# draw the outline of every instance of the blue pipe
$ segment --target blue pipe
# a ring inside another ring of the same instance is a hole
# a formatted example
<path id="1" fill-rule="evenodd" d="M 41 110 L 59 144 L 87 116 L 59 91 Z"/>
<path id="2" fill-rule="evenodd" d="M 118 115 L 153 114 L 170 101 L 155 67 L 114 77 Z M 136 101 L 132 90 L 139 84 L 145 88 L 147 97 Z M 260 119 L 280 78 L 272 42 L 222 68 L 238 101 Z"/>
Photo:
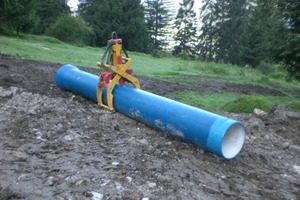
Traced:
<path id="1" fill-rule="evenodd" d="M 158 129 L 167 134 L 173 136 L 202 148 L 220 156 L 226 159 L 232 159 L 241 151 L 245 138 L 245 128 L 240 122 L 206 111 L 166 98 L 129 86 L 123 85 L 116 85 L 113 94 L 113 104 L 116 111 L 152 127 Z M 63 65 L 57 72 L 55 77 L 57 86 L 64 90 L 67 90 L 83 96 L 97 103 L 96 91 L 97 83 L 100 77 L 80 70 L 76 67 L 71 65 Z M 103 102 L 107 105 L 105 89 L 103 90 Z"/>

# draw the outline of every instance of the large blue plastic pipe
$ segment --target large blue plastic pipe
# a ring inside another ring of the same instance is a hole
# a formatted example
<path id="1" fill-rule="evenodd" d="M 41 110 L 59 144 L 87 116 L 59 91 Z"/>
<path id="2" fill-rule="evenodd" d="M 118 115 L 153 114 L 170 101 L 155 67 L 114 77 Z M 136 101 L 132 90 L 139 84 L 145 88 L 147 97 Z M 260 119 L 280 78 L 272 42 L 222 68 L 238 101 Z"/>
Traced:
<path id="1" fill-rule="evenodd" d="M 175 136 L 180 139 L 193 144 L 218 155 L 226 159 L 232 159 L 241 151 L 245 138 L 245 128 L 240 122 L 209 112 L 166 98 L 129 86 L 121 85 L 117 85 L 113 91 L 113 104 L 116 111 L 159 130 L 169 135 Z M 64 90 L 67 90 L 83 96 L 97 103 L 96 91 L 97 83 L 100 77 L 80 70 L 76 67 L 71 65 L 63 65 L 57 72 L 55 77 L 57 86 Z M 107 105 L 105 90 L 103 90 L 103 102 Z"/>

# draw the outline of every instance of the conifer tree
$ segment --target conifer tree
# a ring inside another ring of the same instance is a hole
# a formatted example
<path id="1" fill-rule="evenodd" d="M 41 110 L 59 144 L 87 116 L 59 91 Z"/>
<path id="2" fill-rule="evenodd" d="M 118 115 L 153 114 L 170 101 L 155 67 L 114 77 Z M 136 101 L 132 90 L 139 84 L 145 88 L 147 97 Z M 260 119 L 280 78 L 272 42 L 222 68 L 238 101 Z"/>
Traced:
<path id="1" fill-rule="evenodd" d="M 283 20 L 281 11 L 279 10 L 278 3 L 281 0 L 257 0 L 253 9 L 251 16 L 249 16 L 249 22 L 247 26 L 245 34 L 243 36 L 243 41 L 242 58 L 245 64 L 255 67 L 262 62 L 274 62 L 277 60 L 280 53 L 285 42 L 284 39 L 285 32 L 282 27 Z"/>
<path id="2" fill-rule="evenodd" d="M 216 21 L 217 19 L 215 0 L 202 0 L 202 5 L 200 14 L 200 18 L 202 25 L 200 31 L 199 42 L 197 48 L 197 49 L 199 53 L 199 59 L 205 61 L 213 61 L 216 53 L 215 43 L 217 39 Z"/>
<path id="3" fill-rule="evenodd" d="M 296 80 L 300 81 L 300 2 L 297 0 L 284 0 L 282 3 L 281 7 L 284 12 L 285 22 L 285 27 L 287 31 L 287 33 L 285 39 L 286 44 L 282 53 L 280 57 L 285 64 L 291 77 Z"/>
<path id="4" fill-rule="evenodd" d="M 235 0 L 219 0 L 215 3 L 217 4 L 216 13 L 218 13 L 216 25 L 218 37 L 215 44 L 216 46 L 216 59 L 218 62 L 222 62 L 240 65 L 241 61 L 242 36 L 245 32 L 247 19 L 249 15 L 248 10 L 248 5 L 249 1 L 247 0 L 233 1 Z"/>
<path id="5" fill-rule="evenodd" d="M 176 44 L 173 51 L 173 55 L 177 56 L 194 58 L 196 53 L 195 48 L 196 44 L 196 14 L 193 9 L 194 4 L 194 0 L 183 0 L 178 11 L 178 13 L 175 19 L 175 26 L 177 30 L 177 32 L 174 39 L 175 39 Z"/>
<path id="6" fill-rule="evenodd" d="M 113 31 L 116 31 L 119 37 L 123 38 L 123 43 L 125 48 L 129 50 L 143 52 L 147 52 L 148 39 L 146 27 L 144 19 L 144 15 L 143 8 L 140 4 L 140 0 L 124 0 L 120 1 L 102 0 L 85 0 L 80 2 L 79 9 L 79 13 L 83 18 L 93 29 L 96 35 L 95 45 L 100 46 L 105 46 Z"/>
<path id="7" fill-rule="evenodd" d="M 166 0 L 147 0 L 144 2 L 145 14 L 145 19 L 147 27 L 147 29 L 150 39 L 151 43 L 151 47 L 150 48 L 154 50 L 162 50 L 168 43 L 166 40 L 166 36 L 170 31 L 170 29 L 168 29 L 169 23 L 171 20 L 170 5 L 172 4 L 170 1 Z"/>

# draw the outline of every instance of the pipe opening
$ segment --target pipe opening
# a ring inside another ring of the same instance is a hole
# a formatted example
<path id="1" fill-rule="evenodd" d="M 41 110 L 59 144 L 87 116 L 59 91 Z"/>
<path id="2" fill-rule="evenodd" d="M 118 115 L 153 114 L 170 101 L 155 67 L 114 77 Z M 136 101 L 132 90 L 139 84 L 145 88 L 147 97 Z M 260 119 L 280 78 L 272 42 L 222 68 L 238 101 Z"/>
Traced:
<path id="1" fill-rule="evenodd" d="M 234 124 L 226 132 L 222 142 L 222 152 L 223 156 L 227 159 L 230 159 L 234 157 L 239 153 L 243 146 L 245 138 L 245 134 L 246 135 L 244 127 L 238 124 Z"/>

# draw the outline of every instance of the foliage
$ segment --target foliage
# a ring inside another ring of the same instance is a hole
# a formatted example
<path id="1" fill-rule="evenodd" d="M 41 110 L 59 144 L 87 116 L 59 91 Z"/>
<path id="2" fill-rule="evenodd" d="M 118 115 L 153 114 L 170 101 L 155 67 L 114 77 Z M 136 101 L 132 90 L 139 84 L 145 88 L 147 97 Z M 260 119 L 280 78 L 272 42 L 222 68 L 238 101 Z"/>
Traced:
<path id="1" fill-rule="evenodd" d="M 164 0 L 146 0 L 144 2 L 145 14 L 145 18 L 148 34 L 150 38 L 151 43 L 150 48 L 156 51 L 158 50 L 162 50 L 168 43 L 166 40 L 166 35 L 168 35 L 170 31 L 170 27 L 168 28 L 171 18 L 171 13 L 170 7 L 172 7 L 172 3 L 170 1 Z"/>
<path id="2" fill-rule="evenodd" d="M 283 51 L 280 56 L 281 60 L 284 62 L 291 77 L 296 80 L 300 81 L 300 2 L 296 0 L 284 0 L 281 5 L 283 10 L 285 14 L 285 18 L 286 28 L 288 31 L 288 33 L 285 38 L 286 40 L 286 46 L 285 46 Z"/>
<path id="3" fill-rule="evenodd" d="M 194 58 L 195 56 L 196 28 L 196 14 L 193 10 L 194 2 L 194 0 L 184 0 L 183 3 L 180 3 L 180 7 L 178 11 L 178 13 L 175 19 L 175 26 L 177 30 L 177 32 L 174 39 L 176 44 L 175 44 L 173 52 L 173 55 L 178 56 L 185 58 Z"/>
<path id="4" fill-rule="evenodd" d="M 4 0 L 0 2 L 0 31 L 6 30 L 10 30 L 15 31 L 18 35 L 21 33 L 28 33 L 35 27 L 37 18 L 36 19 L 35 11 L 33 8 L 32 0 Z"/>
<path id="5" fill-rule="evenodd" d="M 95 45 L 100 46 L 106 46 L 107 40 L 110 39 L 112 31 L 116 31 L 119 37 L 123 39 L 123 43 L 125 48 L 132 51 L 146 52 L 148 45 L 148 39 L 146 27 L 144 19 L 144 15 L 142 6 L 140 4 L 140 0 L 125 0 L 121 1 L 101 0 L 83 0 L 79 6 L 79 13 L 87 23 L 89 23 L 94 30 L 96 35 Z"/>
<path id="6" fill-rule="evenodd" d="M 67 4 L 67 1 L 65 0 L 33 0 L 34 2 L 34 6 L 38 19 L 37 23 L 39 23 L 34 31 L 35 34 L 44 34 L 46 30 L 50 25 L 55 23 L 61 16 L 65 15 L 70 14 L 70 9 Z"/>
<path id="7" fill-rule="evenodd" d="M 50 36 L 52 36 L 63 41 L 71 44 L 82 45 L 91 43 L 93 41 L 91 41 L 94 36 L 94 34 L 92 28 L 87 25 L 83 20 L 82 18 L 69 15 L 64 15 L 66 16 L 62 16 L 55 22 L 57 23 L 53 24 L 47 29 L 46 34 Z"/>

